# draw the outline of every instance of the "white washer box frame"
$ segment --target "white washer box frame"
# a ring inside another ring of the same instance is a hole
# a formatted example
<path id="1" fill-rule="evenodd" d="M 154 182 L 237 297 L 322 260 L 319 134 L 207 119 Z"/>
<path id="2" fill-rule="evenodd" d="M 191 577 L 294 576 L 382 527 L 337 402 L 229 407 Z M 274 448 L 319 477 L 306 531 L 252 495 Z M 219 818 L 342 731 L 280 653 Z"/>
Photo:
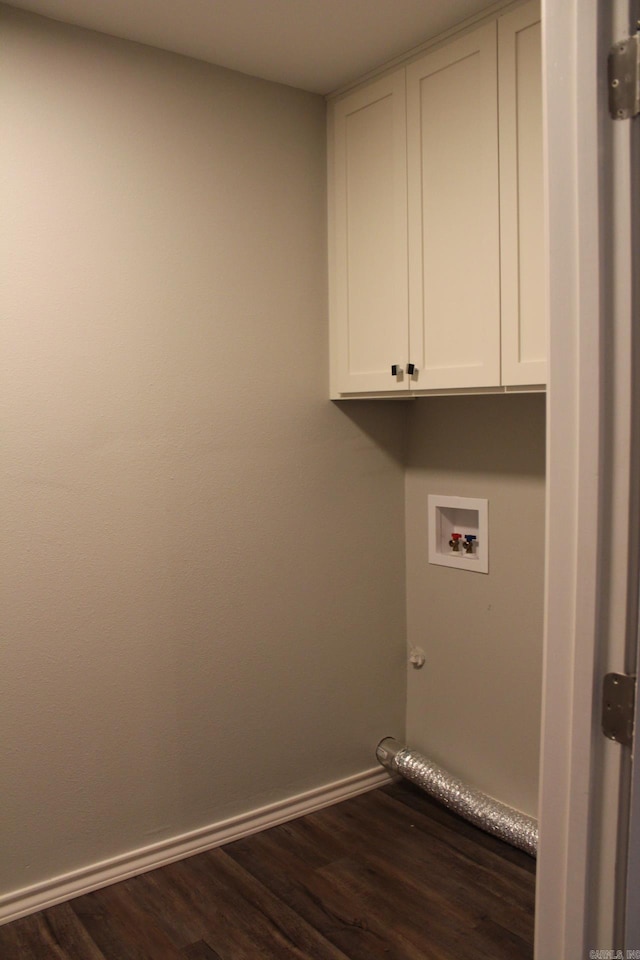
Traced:
<path id="1" fill-rule="evenodd" d="M 488 526 L 488 499 L 428 494 L 428 533 L 429 563 L 446 566 L 469 572 L 489 573 Z M 477 537 L 475 550 L 473 555 L 466 554 L 461 544 L 461 553 L 454 553 L 449 546 L 452 532 L 460 533 L 462 542 L 466 534 L 472 534 Z"/>

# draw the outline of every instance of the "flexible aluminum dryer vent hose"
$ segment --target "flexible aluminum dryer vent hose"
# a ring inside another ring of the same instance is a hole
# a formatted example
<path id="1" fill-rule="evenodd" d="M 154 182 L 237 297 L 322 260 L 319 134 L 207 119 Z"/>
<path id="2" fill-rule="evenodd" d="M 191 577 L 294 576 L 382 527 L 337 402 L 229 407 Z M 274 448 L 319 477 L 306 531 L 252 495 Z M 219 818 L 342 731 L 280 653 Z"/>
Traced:
<path id="1" fill-rule="evenodd" d="M 377 746 L 376 757 L 384 767 L 416 784 L 447 807 L 475 825 L 535 857 L 537 852 L 538 832 L 536 820 L 509 807 L 468 786 L 431 761 L 392 738 L 385 738 Z"/>

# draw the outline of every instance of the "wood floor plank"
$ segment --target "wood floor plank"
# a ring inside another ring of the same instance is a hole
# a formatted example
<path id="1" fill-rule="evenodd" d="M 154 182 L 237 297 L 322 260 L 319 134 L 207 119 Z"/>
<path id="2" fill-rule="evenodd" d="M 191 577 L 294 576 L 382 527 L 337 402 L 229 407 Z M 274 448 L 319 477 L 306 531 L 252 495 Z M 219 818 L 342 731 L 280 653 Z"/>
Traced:
<path id="1" fill-rule="evenodd" d="M 201 941 L 190 945 L 183 950 L 185 960 L 222 960 L 219 954 L 214 951 L 208 944 L 201 940 Z"/>
<path id="2" fill-rule="evenodd" d="M 384 787 L 378 792 L 382 795 L 387 796 L 410 808 L 422 816 L 427 816 L 431 820 L 453 830 L 461 843 L 466 839 L 471 840 L 471 848 L 487 850 L 530 874 L 535 874 L 536 864 L 535 859 L 528 854 L 493 836 L 478 829 L 452 812 L 409 782 L 401 781 Z"/>
<path id="3" fill-rule="evenodd" d="M 300 831 L 313 831 L 317 843 L 333 843 L 336 856 L 341 850 L 344 857 L 362 860 L 384 870 L 385 865 L 396 864 L 404 876 L 420 889 L 442 891 L 451 900 L 466 903 L 471 897 L 475 900 L 477 915 L 494 914 L 507 915 L 515 933 L 526 938 L 532 936 L 534 887 L 532 876 L 525 872 L 520 876 L 527 882 L 524 890 L 519 890 L 516 878 L 502 875 L 503 861 L 492 862 L 491 871 L 458 854 L 451 846 L 411 828 L 411 824 L 406 822 L 397 830 L 390 821 L 386 830 L 380 822 L 368 822 L 361 809 L 356 820 L 369 839 L 366 849 L 358 849 L 357 832 L 353 838 L 350 827 L 329 817 L 317 815 L 299 822 Z"/>
<path id="4" fill-rule="evenodd" d="M 25 918 L 20 920 L 16 920 L 10 923 L 0 926 L 0 956 L 9 960 L 22 960 L 22 958 L 31 954 L 26 952 L 20 953 L 20 941 L 21 929 L 25 921 L 31 918 Z"/>
<path id="5" fill-rule="evenodd" d="M 339 882 L 350 891 L 353 898 L 362 905 L 361 909 L 376 915 L 384 926 L 392 929 L 395 936 L 402 935 L 403 941 L 414 945 L 416 949 L 428 948 L 442 952 L 449 950 L 462 960 L 466 960 L 467 954 L 460 948 L 460 944 L 471 944 L 474 918 L 462 905 L 451 900 L 441 891 L 431 888 L 427 891 L 413 887 L 404 870 L 392 869 L 387 865 L 381 869 L 370 862 L 364 863 L 346 859 L 323 870 L 324 875 L 334 883 Z"/>
<path id="6" fill-rule="evenodd" d="M 20 960 L 45 956 L 49 957 L 53 960 L 68 960 L 68 956 L 51 936 L 46 921 L 38 916 L 34 918 L 30 917 L 17 920 L 0 928 L 0 956 L 5 960 Z"/>
<path id="7" fill-rule="evenodd" d="M 128 892 L 128 880 L 83 896 L 72 901 L 71 906 L 91 936 L 109 960 L 184 960 L 178 948 L 154 919 Z"/>
<path id="8" fill-rule="evenodd" d="M 528 897 L 534 888 L 534 876 L 527 871 L 504 859 L 494 850 L 474 846 L 473 840 L 458 835 L 458 824 L 444 827 L 426 815 L 414 812 L 409 822 L 397 803 L 380 793 L 372 804 L 361 806 L 355 805 L 338 821 L 331 809 L 319 813 L 317 821 L 321 828 L 335 836 L 338 831 L 344 833 L 346 843 L 353 846 L 357 824 L 364 833 L 375 839 L 375 849 L 382 852 L 390 848 L 410 858 L 415 857 L 418 864 L 422 858 L 431 859 L 433 869 L 446 862 L 448 866 L 455 862 L 464 865 L 465 879 L 480 886 L 491 886 L 495 894 L 510 902 L 517 902 L 522 894 Z"/>
<path id="9" fill-rule="evenodd" d="M 346 943 L 340 931 L 340 905 L 333 901 L 338 877 L 329 869 L 320 869 L 332 881 L 322 889 L 319 881 L 296 856 L 292 846 L 298 838 L 308 848 L 323 850 L 326 863 L 354 860 L 373 870 L 367 882 L 380 873 L 380 884 L 385 888 L 381 896 L 384 905 L 392 904 L 400 891 L 399 911 L 413 898 L 412 912 L 416 916 L 425 915 L 425 922 L 435 926 L 430 948 L 437 942 L 441 946 L 451 938 L 446 935 L 447 923 L 458 930 L 464 930 L 467 942 L 473 940 L 472 931 L 483 918 L 500 918 L 521 945 L 533 939 L 533 877 L 489 850 L 481 850 L 476 858 L 468 856 L 469 838 L 464 838 L 461 851 L 451 840 L 451 826 L 436 825 L 435 837 L 422 829 L 416 813 L 394 808 L 394 800 L 378 796 L 367 795 L 340 807 L 330 808 L 299 820 L 290 826 L 287 839 L 278 834 L 279 827 L 264 834 L 253 844 L 251 838 L 229 845 L 226 851 L 294 906 L 347 952 L 354 949 L 353 943 Z M 503 876 L 504 872 L 518 875 L 525 884 L 523 907 L 515 876 Z M 423 924 L 416 940 L 415 931 L 412 935 L 416 947 L 426 942 Z M 375 948 L 365 943 L 357 956 L 375 955 Z M 324 928 L 320 906 L 331 918 L 330 929 Z M 368 909 L 368 916 L 380 917 L 380 904 Z M 363 912 L 363 902 L 351 899 L 351 905 Z M 345 880 L 339 887 L 348 891 L 350 883 Z M 380 928 L 390 937 L 387 923 Z"/>
<path id="10" fill-rule="evenodd" d="M 429 887 L 428 896 L 401 871 L 394 871 L 388 864 L 379 869 L 370 864 L 346 860 L 322 870 L 335 882 L 340 882 L 351 891 L 352 898 L 365 904 L 367 911 L 376 915 L 384 925 L 388 925 L 407 942 L 418 948 L 428 948 L 458 960 L 476 960 L 489 945 L 491 960 L 524 960 L 533 954 L 526 950 L 526 942 L 500 927 L 500 934 L 488 943 L 486 932 L 491 919 L 479 915 L 477 905 L 472 898 L 466 903 L 459 899 L 455 901 L 444 893 Z M 519 951 L 513 952 L 513 942 L 519 943 Z M 391 888 L 395 895 L 388 895 Z"/>
<path id="11" fill-rule="evenodd" d="M 90 936 L 68 903 L 63 903 L 33 915 L 18 920 L 0 927 L 0 957 L 4 960 L 26 960 L 26 958 L 40 958 L 48 960 L 107 960 Z"/>
<path id="12" fill-rule="evenodd" d="M 452 902 L 462 900 L 473 905 L 478 915 L 499 914 L 501 922 L 519 936 L 528 938 L 532 935 L 533 919 L 534 878 L 530 873 L 484 849 L 475 857 L 469 857 L 469 840 L 451 842 L 456 832 L 448 827 L 444 836 L 438 824 L 434 830 L 430 818 L 413 815 L 409 829 L 405 818 L 395 819 L 394 802 L 378 796 L 375 804 L 350 808 L 349 817 L 355 818 L 362 831 L 372 838 L 365 857 L 382 871 L 386 865 L 403 862 L 405 875 L 415 883 L 444 892 Z M 358 850 L 353 838 L 356 833 L 350 829 L 348 820 L 337 820 L 331 810 L 320 812 L 314 822 L 317 828 L 323 829 L 335 839 L 342 834 L 350 857 Z M 523 898 L 528 906 L 523 910 Z"/>
<path id="13" fill-rule="evenodd" d="M 491 918 L 483 918 L 474 931 L 472 939 L 477 952 L 478 957 L 486 957 L 491 960 L 497 957 L 503 956 L 520 960 L 533 960 L 533 938 L 526 940 L 516 935 Z"/>
<path id="14" fill-rule="evenodd" d="M 255 838 L 256 843 L 249 844 L 239 841 L 227 848 L 227 853 L 241 864 L 322 933 L 326 938 L 338 947 L 352 960 L 425 960 L 433 955 L 407 942 L 394 928 L 384 923 L 355 896 L 349 885 L 336 876 L 324 876 L 322 871 L 311 868 L 291 849 L 283 852 L 280 842 L 269 836 L 270 831 Z"/>
<path id="15" fill-rule="evenodd" d="M 172 872 L 166 866 L 132 878 L 126 882 L 130 894 L 153 920 L 156 925 L 161 928 L 176 946 L 183 949 L 196 942 L 206 941 L 207 928 L 197 910 L 192 907 L 190 900 L 183 896 L 174 881 Z"/>
<path id="16" fill-rule="evenodd" d="M 349 960 L 288 905 L 272 893 L 226 854 L 222 847 L 186 861 L 171 865 L 174 881 L 180 885 L 182 893 L 188 895 L 188 891 L 199 890 L 202 895 L 195 905 L 206 924 L 207 932 L 203 937 L 225 960 L 254 960 L 259 957 L 263 960 Z"/>
<path id="17" fill-rule="evenodd" d="M 535 860 L 471 826 L 408 784 L 396 783 L 233 843 L 108 887 L 0 928 L 0 960 L 484 960 L 528 960 L 532 957 Z"/>
<path id="18" fill-rule="evenodd" d="M 26 923 L 32 918 L 24 918 L 0 928 L 0 956 L 5 960 L 23 960 L 23 958 L 33 958 L 46 956 L 52 960 L 69 960 L 68 956 L 58 944 L 52 939 L 45 920 Z"/>
<path id="19" fill-rule="evenodd" d="M 421 809 L 412 809 L 411 817 L 407 818 L 405 806 L 384 791 L 378 791 L 370 804 L 353 803 L 339 822 L 339 828 L 348 834 L 353 825 L 353 839 L 357 838 L 356 823 L 360 824 L 361 830 L 376 835 L 380 833 L 387 837 L 404 838 L 411 842 L 411 834 L 417 830 L 428 834 L 445 854 L 455 851 L 483 869 L 509 878 L 509 888 L 515 883 L 519 887 L 529 888 L 533 871 L 522 869 L 522 865 L 505 859 L 502 848 L 507 845 L 475 828 L 443 808 L 439 808 L 439 813 L 446 813 L 446 818 L 434 817 L 430 799 Z M 318 813 L 318 822 L 331 831 L 335 816 L 335 807 Z M 532 859 L 525 854 L 521 854 L 528 862 Z"/>

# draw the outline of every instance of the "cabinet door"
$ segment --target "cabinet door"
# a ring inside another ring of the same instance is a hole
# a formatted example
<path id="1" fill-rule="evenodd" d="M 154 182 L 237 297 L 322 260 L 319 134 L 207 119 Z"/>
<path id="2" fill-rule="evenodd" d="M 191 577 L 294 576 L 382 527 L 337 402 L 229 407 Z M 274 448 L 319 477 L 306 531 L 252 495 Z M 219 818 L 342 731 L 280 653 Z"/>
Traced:
<path id="1" fill-rule="evenodd" d="M 333 149 L 330 158 L 330 238 L 332 394 L 407 390 L 406 370 L 408 351 L 405 70 L 402 69 L 338 101 L 333 107 Z M 398 375 L 392 374 L 392 365 L 398 365 Z"/>
<path id="2" fill-rule="evenodd" d="M 543 245 L 542 90 L 540 13 L 538 2 L 532 2 L 519 7 L 502 17 L 498 23 L 499 41 L 500 181 L 501 211 L 502 312 L 502 380 L 505 385 L 541 384 L 546 382 L 546 323 Z"/>
<path id="3" fill-rule="evenodd" d="M 436 389 L 495 386 L 500 385 L 499 212 L 496 24 L 492 23 L 422 57 L 407 68 L 407 91 L 410 309 L 410 361 L 418 366 L 416 389 Z"/>

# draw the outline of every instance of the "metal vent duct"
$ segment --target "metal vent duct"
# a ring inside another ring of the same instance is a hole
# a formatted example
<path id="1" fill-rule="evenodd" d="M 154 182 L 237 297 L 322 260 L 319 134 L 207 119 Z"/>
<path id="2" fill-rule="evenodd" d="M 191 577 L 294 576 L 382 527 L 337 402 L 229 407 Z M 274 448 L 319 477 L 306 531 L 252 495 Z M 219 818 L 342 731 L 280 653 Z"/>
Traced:
<path id="1" fill-rule="evenodd" d="M 511 808 L 468 786 L 431 761 L 392 738 L 385 738 L 378 745 L 376 755 L 379 761 L 384 767 L 414 783 L 447 807 L 473 824 L 535 857 L 537 852 L 538 833 L 537 820 Z"/>

